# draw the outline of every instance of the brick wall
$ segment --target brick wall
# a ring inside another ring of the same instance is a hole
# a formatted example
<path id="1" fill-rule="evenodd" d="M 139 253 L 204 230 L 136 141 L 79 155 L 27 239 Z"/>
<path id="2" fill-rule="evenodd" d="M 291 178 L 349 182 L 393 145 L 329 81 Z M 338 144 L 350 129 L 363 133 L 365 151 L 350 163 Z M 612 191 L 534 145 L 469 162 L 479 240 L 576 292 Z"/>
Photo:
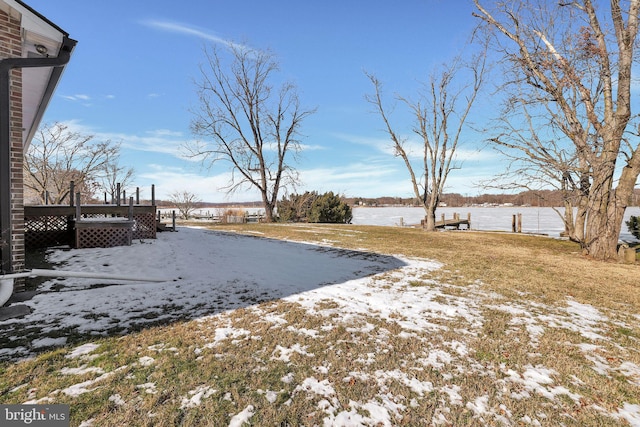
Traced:
<path id="1" fill-rule="evenodd" d="M 23 269 L 25 264 L 24 219 L 24 191 L 23 172 L 24 158 L 22 108 L 22 76 L 21 69 L 15 69 L 12 74 L 10 90 L 11 132 L 11 211 L 12 233 L 12 261 L 14 271 L 19 271 Z"/>
<path id="2" fill-rule="evenodd" d="M 23 142 L 22 89 L 22 69 L 13 69 L 10 76 L 10 116 L 11 160 L 11 190 L 12 262 L 14 270 L 18 271 L 24 268 L 25 260 L 24 231 L 24 201 L 23 178 Z M 22 56 L 22 34 L 19 16 L 13 16 L 0 10 L 0 59 Z"/>

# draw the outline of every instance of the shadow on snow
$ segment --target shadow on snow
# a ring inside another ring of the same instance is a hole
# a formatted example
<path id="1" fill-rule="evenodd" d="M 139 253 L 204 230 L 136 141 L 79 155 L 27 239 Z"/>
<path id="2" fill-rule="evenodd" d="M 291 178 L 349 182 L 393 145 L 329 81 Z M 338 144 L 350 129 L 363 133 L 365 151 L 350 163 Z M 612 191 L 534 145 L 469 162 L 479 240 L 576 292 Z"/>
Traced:
<path id="1" fill-rule="evenodd" d="M 161 233 L 155 241 L 137 241 L 131 246 L 111 248 L 56 250 L 49 253 L 49 261 L 60 266 L 61 270 L 113 273 L 167 279 L 160 283 L 128 282 L 73 278 L 50 280 L 41 284 L 35 296 L 24 304 L 29 306 L 31 313 L 25 316 L 0 322 L 0 360 L 13 361 L 62 346 L 76 344 L 99 336 L 118 336 L 148 327 L 194 319 L 290 296 L 322 287 L 338 284 L 403 267 L 405 263 L 398 258 L 369 252 L 340 249 L 312 244 L 291 242 L 202 229 L 180 228 L 177 233 Z"/>

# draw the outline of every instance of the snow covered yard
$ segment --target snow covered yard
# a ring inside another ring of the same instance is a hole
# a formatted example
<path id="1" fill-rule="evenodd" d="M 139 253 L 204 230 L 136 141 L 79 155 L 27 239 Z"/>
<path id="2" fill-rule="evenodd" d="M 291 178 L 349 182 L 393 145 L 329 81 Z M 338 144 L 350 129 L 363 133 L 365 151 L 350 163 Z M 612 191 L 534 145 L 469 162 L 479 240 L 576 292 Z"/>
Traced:
<path id="1" fill-rule="evenodd" d="M 0 349 L 0 357 L 13 361 L 42 349 L 62 347 L 32 360 L 1 365 L 0 403 L 70 403 L 73 425 L 95 426 L 148 425 L 280 425 L 284 426 L 503 425 L 640 425 L 640 313 L 633 310 L 616 310 L 580 302 L 570 296 L 547 304 L 525 291 L 501 293 L 474 279 L 450 280 L 457 272 L 442 276 L 446 266 L 439 261 L 407 255 L 380 255 L 372 252 L 332 248 L 327 233 L 348 234 L 355 241 L 363 231 L 357 227 L 323 227 L 321 236 L 308 226 L 309 243 L 288 242 L 187 228 L 124 248 L 55 251 L 49 258 L 69 270 L 124 272 L 167 278 L 163 283 L 100 284 L 86 278 L 49 281 L 42 292 L 28 303 L 34 310 L 28 317 L 0 322 L 3 343 L 20 343 Z"/>
<path id="2" fill-rule="evenodd" d="M 40 293 L 27 303 L 32 309 L 32 315 L 1 322 L 0 338 L 23 345 L 4 345 L 0 350 L 0 359 L 24 357 L 39 349 L 64 345 L 69 336 L 110 335 L 137 330 L 150 325 L 193 319 L 295 294 L 327 285 L 341 282 L 401 267 L 405 263 L 394 257 L 355 251 L 349 251 L 314 245 L 257 238 L 184 227 L 177 233 L 162 233 L 157 240 L 137 241 L 131 246 L 74 250 L 55 250 L 47 258 L 62 270 L 121 274 L 135 277 L 167 279 L 162 283 L 128 282 L 80 278 L 53 279 L 41 286 Z"/>

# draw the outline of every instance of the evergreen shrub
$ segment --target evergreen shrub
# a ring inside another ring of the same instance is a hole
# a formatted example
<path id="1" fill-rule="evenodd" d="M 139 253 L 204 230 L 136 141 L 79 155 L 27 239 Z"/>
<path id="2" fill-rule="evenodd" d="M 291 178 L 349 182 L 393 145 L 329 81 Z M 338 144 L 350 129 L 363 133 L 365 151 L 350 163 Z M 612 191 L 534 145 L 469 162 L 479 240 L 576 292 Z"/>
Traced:
<path id="1" fill-rule="evenodd" d="M 321 195 L 316 192 L 310 192 L 308 191 L 301 195 L 293 194 L 279 202 L 278 207 L 278 214 L 280 221 L 287 222 L 337 223 L 350 223 L 353 217 L 351 207 L 339 196 L 332 192 L 328 192 Z"/>
<path id="2" fill-rule="evenodd" d="M 627 226 L 629 231 L 635 238 L 640 240 L 640 217 L 636 216 L 630 216 L 630 217 L 629 221 L 625 221 Z"/>

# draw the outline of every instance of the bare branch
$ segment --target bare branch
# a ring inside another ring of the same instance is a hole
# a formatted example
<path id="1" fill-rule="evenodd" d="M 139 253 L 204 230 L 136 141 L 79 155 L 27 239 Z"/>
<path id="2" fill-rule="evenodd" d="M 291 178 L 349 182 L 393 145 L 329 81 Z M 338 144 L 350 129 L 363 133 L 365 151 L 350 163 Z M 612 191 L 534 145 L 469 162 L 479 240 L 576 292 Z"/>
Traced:
<path id="1" fill-rule="evenodd" d="M 175 191 L 169 195 L 169 199 L 172 204 L 178 209 L 182 218 L 186 220 L 190 217 L 193 212 L 198 206 L 201 200 L 198 196 L 191 192 L 186 190 L 180 191 Z"/>
<path id="2" fill-rule="evenodd" d="M 298 182 L 298 175 L 291 162 L 300 150 L 300 130 L 303 120 L 316 111 L 301 109 L 295 85 L 286 82 L 276 89 L 270 83 L 279 66 L 271 53 L 245 49 L 234 45 L 229 48 L 231 57 L 229 63 L 225 62 L 221 52 L 215 48 L 205 50 L 206 64 L 201 67 L 201 79 L 197 84 L 200 105 L 193 112 L 192 131 L 200 139 L 184 148 L 189 157 L 200 159 L 208 168 L 221 161 L 230 163 L 231 178 L 225 190 L 232 192 L 249 187 L 257 188 L 262 195 L 267 221 L 272 220 L 280 189 Z"/>
<path id="3" fill-rule="evenodd" d="M 396 96 L 396 100 L 406 107 L 413 117 L 413 132 L 421 142 L 421 163 L 416 162 L 406 150 L 407 139 L 401 137 L 391 124 L 391 119 L 383 103 L 380 82 L 374 75 L 366 74 L 374 87 L 374 94 L 365 96 L 367 101 L 375 107 L 375 111 L 381 118 L 390 139 L 396 155 L 402 158 L 409 174 L 415 196 L 425 209 L 427 230 L 435 230 L 435 212 L 445 188 L 446 181 L 451 170 L 458 168 L 454 161 L 461 134 L 472 106 L 481 87 L 485 73 L 486 51 L 483 51 L 468 64 L 464 64 L 459 57 L 441 70 L 439 74 L 434 74 L 416 100 L 401 96 Z M 456 89 L 457 77 L 463 70 L 467 71 L 467 66 L 472 78 L 472 84 L 464 84 Z"/>
<path id="4" fill-rule="evenodd" d="M 25 187 L 27 191 L 27 198 L 35 196 L 40 203 L 45 203 L 46 199 L 53 204 L 60 204 L 69 199 L 70 182 L 74 180 L 75 190 L 81 192 L 85 199 L 93 198 L 108 170 L 117 166 L 117 162 L 120 145 L 111 141 L 95 141 L 93 135 L 85 135 L 71 130 L 65 125 L 60 123 L 42 125 L 30 145 L 25 155 Z"/>
<path id="5" fill-rule="evenodd" d="M 510 2 L 497 2 L 491 11 L 484 7 L 481 0 L 474 0 L 478 12 L 476 16 L 494 31 L 499 53 L 504 55 L 505 72 L 510 76 L 503 88 L 513 95 L 508 97 L 508 109 L 521 108 L 524 114 L 511 116 L 509 120 L 521 120 L 506 132 L 508 137 L 492 138 L 504 154 L 511 157 L 519 165 L 511 171 L 529 171 L 527 177 L 542 183 L 551 183 L 566 191 L 567 226 L 575 230 L 574 236 L 590 254 L 603 259 L 614 258 L 623 215 L 640 172 L 640 144 L 630 145 L 623 139 L 628 127 L 633 126 L 631 108 L 631 79 L 632 65 L 637 56 L 634 50 L 638 43 L 638 24 L 640 17 L 640 0 L 610 0 L 608 10 L 591 0 L 580 0 L 555 3 L 542 0 L 517 0 Z M 620 169 L 618 178 L 617 160 L 626 159 L 626 167 Z M 571 217 L 575 205 L 579 208 L 577 218 Z"/>

